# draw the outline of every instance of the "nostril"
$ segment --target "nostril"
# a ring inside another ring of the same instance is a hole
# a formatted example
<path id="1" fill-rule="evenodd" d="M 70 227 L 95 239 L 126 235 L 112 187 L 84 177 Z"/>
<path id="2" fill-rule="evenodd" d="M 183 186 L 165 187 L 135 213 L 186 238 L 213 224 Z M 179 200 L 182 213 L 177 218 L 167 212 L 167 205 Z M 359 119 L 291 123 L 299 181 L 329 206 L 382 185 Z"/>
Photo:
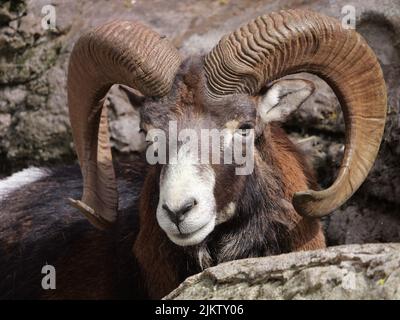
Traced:
<path id="1" fill-rule="evenodd" d="M 193 198 L 191 198 L 185 202 L 180 208 L 173 210 L 166 204 L 163 204 L 162 207 L 166 212 L 170 218 L 175 224 L 180 222 L 184 220 L 185 216 L 186 212 L 187 213 L 194 207 L 198 204 L 197 200 Z"/>
<path id="2" fill-rule="evenodd" d="M 180 211 L 181 211 L 181 214 L 184 214 L 191 210 L 193 207 L 197 205 L 197 203 L 196 199 L 192 198 L 188 200 L 182 207 Z"/>
<path id="3" fill-rule="evenodd" d="M 163 204 L 162 207 L 166 212 L 172 212 L 172 210 L 170 210 L 168 206 L 165 204 Z"/>

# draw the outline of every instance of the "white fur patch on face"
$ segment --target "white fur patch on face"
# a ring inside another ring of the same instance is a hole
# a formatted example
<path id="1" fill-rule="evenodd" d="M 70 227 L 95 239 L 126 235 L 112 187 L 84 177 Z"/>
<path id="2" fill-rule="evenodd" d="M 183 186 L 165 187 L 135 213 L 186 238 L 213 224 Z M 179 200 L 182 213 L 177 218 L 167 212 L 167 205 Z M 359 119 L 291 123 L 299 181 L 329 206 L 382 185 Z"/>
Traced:
<path id="1" fill-rule="evenodd" d="M 40 168 L 31 167 L 23 170 L 19 172 L 15 173 L 9 177 L 0 180 L 0 201 L 5 199 L 9 194 L 15 191 L 24 186 L 32 183 L 48 176 L 50 174 L 47 170 Z"/>
<path id="2" fill-rule="evenodd" d="M 215 224 L 215 218 L 212 218 L 207 224 L 196 231 L 193 232 L 189 234 L 182 234 L 184 235 L 173 233 L 167 233 L 167 235 L 171 241 L 180 246 L 192 246 L 200 243 L 214 230 Z"/>
<path id="3" fill-rule="evenodd" d="M 177 164 L 172 164 L 164 167 L 160 183 L 160 193 L 157 211 L 157 220 L 160 226 L 166 233 L 170 240 L 176 244 L 182 246 L 186 246 L 195 245 L 203 241 L 213 230 L 215 226 L 216 214 L 216 209 L 214 194 L 215 178 L 214 171 L 209 167 L 203 165 L 201 168 L 197 165 L 183 159 L 180 159 Z M 167 205 L 172 211 L 176 211 L 184 205 L 188 199 L 195 199 L 197 203 L 190 211 L 185 214 L 185 218 L 179 225 L 179 229 L 173 222 L 163 207 L 163 205 Z"/>
<path id="4" fill-rule="evenodd" d="M 216 223 L 217 225 L 227 221 L 231 219 L 234 214 L 236 210 L 236 204 L 233 202 L 231 202 L 223 208 L 219 213 L 218 211 Z"/>

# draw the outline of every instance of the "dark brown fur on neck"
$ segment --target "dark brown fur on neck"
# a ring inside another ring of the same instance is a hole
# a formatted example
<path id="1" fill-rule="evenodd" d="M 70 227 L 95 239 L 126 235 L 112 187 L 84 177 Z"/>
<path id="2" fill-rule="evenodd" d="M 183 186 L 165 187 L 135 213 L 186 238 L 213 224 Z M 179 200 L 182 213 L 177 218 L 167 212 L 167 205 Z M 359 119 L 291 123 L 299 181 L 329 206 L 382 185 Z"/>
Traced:
<path id="1" fill-rule="evenodd" d="M 260 156 L 256 158 L 255 169 L 253 174 L 244 178 L 243 182 L 235 192 L 240 196 L 235 217 L 231 220 L 217 227 L 203 243 L 189 249 L 180 247 L 171 242 L 157 224 L 155 211 L 157 206 L 158 182 L 157 169 L 150 170 L 145 181 L 140 200 L 140 229 L 133 251 L 140 265 L 149 295 L 154 298 L 160 298 L 178 286 L 181 281 L 204 268 L 223 262 L 243 258 L 273 255 L 292 251 L 311 250 L 325 247 L 325 240 L 319 220 L 300 218 L 291 205 L 291 199 L 294 192 L 315 187 L 314 176 L 308 165 L 305 157 L 286 136 L 282 129 L 275 125 L 268 126 L 257 144 Z M 215 195 L 217 196 L 226 186 L 221 182 L 216 185 Z"/>

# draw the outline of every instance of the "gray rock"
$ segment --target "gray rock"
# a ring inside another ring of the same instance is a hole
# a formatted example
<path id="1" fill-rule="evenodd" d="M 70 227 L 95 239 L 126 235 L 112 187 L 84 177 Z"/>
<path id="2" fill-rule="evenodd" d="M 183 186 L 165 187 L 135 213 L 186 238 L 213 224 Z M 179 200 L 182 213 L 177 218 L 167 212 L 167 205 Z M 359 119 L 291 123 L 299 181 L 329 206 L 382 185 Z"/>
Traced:
<path id="1" fill-rule="evenodd" d="M 109 111 L 109 124 L 111 135 L 111 146 L 115 149 L 123 153 L 127 153 L 136 151 L 143 150 L 145 146 L 145 142 L 144 135 L 139 133 L 140 127 L 139 115 L 138 112 L 129 102 L 126 94 L 119 90 L 117 86 L 114 86 L 111 90 L 107 100 L 107 104 Z"/>
<path id="2" fill-rule="evenodd" d="M 317 175 L 320 186 L 327 187 L 334 182 L 333 181 L 340 166 L 344 151 L 344 144 L 325 135 L 316 135 L 300 134 L 292 131 L 289 136 L 302 152 L 307 155 L 311 161 L 311 164 Z"/>
<path id="3" fill-rule="evenodd" d="M 8 129 L 11 124 L 11 115 L 9 114 L 0 114 L 0 136 L 2 136 L 6 133 Z"/>
<path id="4" fill-rule="evenodd" d="M 185 280 L 178 288 L 165 297 L 165 299 L 194 299 L 199 300 L 222 299 L 381 299 L 400 299 L 400 244 L 395 242 L 390 244 L 374 244 L 339 246 L 317 251 L 298 252 L 263 258 L 254 258 L 228 262 L 206 270 Z"/>
<path id="5" fill-rule="evenodd" d="M 291 115 L 285 124 L 287 128 L 300 128 L 301 132 L 305 133 L 311 130 L 318 131 L 326 133 L 343 134 L 345 130 L 343 117 L 339 103 L 332 89 L 328 86 L 326 82 L 314 75 L 305 73 L 300 73 L 285 78 L 301 78 L 309 80 L 313 82 L 315 86 L 315 92 L 301 107 L 298 111 Z"/>
<path id="6" fill-rule="evenodd" d="M 331 215 L 326 223 L 326 234 L 329 245 L 383 242 L 400 242 L 400 218 L 398 208 L 394 205 L 389 203 L 360 199 L 358 196 L 348 204 L 337 210 Z"/>

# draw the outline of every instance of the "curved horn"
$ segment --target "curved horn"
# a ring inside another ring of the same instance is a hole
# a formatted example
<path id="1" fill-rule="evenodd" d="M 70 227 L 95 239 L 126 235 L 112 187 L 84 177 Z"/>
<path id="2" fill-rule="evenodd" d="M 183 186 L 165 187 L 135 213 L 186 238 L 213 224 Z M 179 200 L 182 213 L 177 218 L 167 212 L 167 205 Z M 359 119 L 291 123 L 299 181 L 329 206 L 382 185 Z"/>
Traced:
<path id="1" fill-rule="evenodd" d="M 288 10 L 261 16 L 229 35 L 222 38 L 218 45 L 206 56 L 205 65 L 209 96 L 215 99 L 222 95 L 238 93 L 257 94 L 266 83 L 288 74 L 302 71 L 313 73 L 321 77 L 332 87 L 340 102 L 345 119 L 346 131 L 346 148 L 340 171 L 332 186 L 322 191 L 311 190 L 295 193 L 292 201 L 297 212 L 303 216 L 320 217 L 329 213 L 344 203 L 357 190 L 368 174 L 376 157 L 382 137 L 386 118 L 386 88 L 381 69 L 375 55 L 362 37 L 353 30 L 343 28 L 340 22 L 334 19 L 311 11 L 295 10 Z"/>
<path id="2" fill-rule="evenodd" d="M 75 45 L 70 58 L 68 77 L 68 105 L 73 137 L 84 181 L 84 187 L 82 201 L 69 199 L 75 207 L 81 210 L 94 225 L 102 229 L 107 227 L 115 221 L 118 204 L 118 195 L 109 142 L 107 111 L 103 106 L 105 96 L 112 85 L 117 83 L 132 87 L 140 91 L 147 96 L 163 96 L 170 90 L 181 61 L 178 52 L 168 41 L 142 24 L 123 21 L 116 21 L 101 26 L 81 37 Z"/>

